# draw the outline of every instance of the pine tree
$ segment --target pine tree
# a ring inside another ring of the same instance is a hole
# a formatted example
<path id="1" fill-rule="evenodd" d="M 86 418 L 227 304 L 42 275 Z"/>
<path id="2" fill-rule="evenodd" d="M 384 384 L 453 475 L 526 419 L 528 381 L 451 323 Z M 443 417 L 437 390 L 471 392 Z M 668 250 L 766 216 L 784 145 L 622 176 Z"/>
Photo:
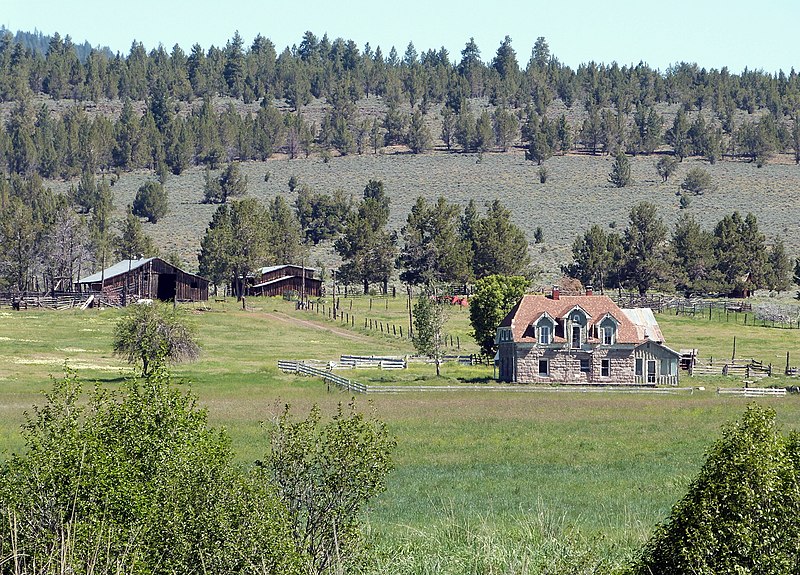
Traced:
<path id="1" fill-rule="evenodd" d="M 132 206 L 132 212 L 135 216 L 147 218 L 148 222 L 155 223 L 166 215 L 168 207 L 167 192 L 163 185 L 158 182 L 149 181 L 142 185 L 138 190 Z"/>
<path id="2" fill-rule="evenodd" d="M 612 165 L 612 170 L 608 176 L 608 181 L 618 188 L 624 187 L 631 183 L 631 174 L 630 163 L 625 153 L 620 149 L 616 156 L 614 163 Z"/>

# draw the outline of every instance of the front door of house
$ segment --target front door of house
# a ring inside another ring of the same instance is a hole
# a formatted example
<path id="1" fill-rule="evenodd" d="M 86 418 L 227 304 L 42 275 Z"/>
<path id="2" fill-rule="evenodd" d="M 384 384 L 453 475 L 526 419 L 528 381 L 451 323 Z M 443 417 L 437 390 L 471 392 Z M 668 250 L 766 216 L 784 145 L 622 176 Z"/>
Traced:
<path id="1" fill-rule="evenodd" d="M 647 383 L 656 383 L 656 360 L 647 360 Z"/>

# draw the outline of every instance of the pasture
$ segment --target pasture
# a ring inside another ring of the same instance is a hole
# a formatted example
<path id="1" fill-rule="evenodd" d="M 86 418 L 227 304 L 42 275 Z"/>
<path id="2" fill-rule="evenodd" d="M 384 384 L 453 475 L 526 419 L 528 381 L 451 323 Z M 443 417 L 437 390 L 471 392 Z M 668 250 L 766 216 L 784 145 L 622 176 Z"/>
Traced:
<path id="1" fill-rule="evenodd" d="M 616 393 L 495 393 L 485 392 L 415 393 L 355 398 L 358 406 L 386 421 L 399 442 L 386 493 L 373 502 L 367 518 L 373 561 L 370 571 L 394 573 L 536 572 L 539 564 L 569 572 L 612 572 L 625 562 L 679 498 L 702 463 L 704 449 L 719 435 L 720 426 L 740 415 L 748 399 L 717 396 L 715 386 L 741 385 L 735 378 L 711 377 L 692 380 L 683 376 L 682 386 L 705 385 L 706 391 L 657 396 Z M 252 299 L 247 313 L 230 300 L 206 310 L 188 308 L 203 350 L 199 362 L 174 367 L 173 374 L 208 407 L 211 423 L 227 428 L 243 465 L 263 456 L 269 422 L 287 402 L 301 416 L 316 402 L 326 414 L 351 397 L 314 379 L 282 374 L 276 367 L 277 359 L 335 359 L 341 354 L 405 355 L 413 352 L 409 340 L 364 330 L 362 324 L 354 329 L 311 312 L 300 312 L 283 299 Z M 0 311 L 0 446 L 3 456 L 22 447 L 17 427 L 24 421 L 23 411 L 39 401 L 51 375 L 58 376 L 65 361 L 87 382 L 116 385 L 131 369 L 111 352 L 111 334 L 118 310 L 55 312 L 38 310 Z M 699 347 L 701 355 L 729 355 L 732 336 L 737 336 L 737 355 L 774 363 L 789 350 L 800 358 L 800 330 L 781 330 L 663 315 L 658 317 L 669 344 L 675 348 Z M 404 297 L 387 300 L 354 298 L 352 314 L 408 323 Z M 406 381 L 437 383 L 432 365 L 416 364 L 405 373 L 355 370 L 344 375 L 363 382 Z M 453 384 L 491 382 L 491 367 L 444 365 L 444 378 Z M 784 428 L 796 428 L 800 415 L 800 396 L 757 400 L 774 407 Z M 448 329 L 466 339 L 468 324 L 466 309 L 452 307 Z M 348 299 L 340 307 L 350 312 Z"/>

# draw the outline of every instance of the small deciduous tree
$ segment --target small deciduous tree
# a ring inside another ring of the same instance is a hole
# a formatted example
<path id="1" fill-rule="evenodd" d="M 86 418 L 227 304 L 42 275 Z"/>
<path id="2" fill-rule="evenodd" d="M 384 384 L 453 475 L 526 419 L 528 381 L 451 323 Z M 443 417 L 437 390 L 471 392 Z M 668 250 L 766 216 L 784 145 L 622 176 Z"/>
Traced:
<path id="1" fill-rule="evenodd" d="M 288 405 L 271 430 L 271 449 L 260 466 L 275 485 L 279 496 L 286 506 L 296 548 L 306 556 L 305 573 L 338 572 L 359 553 L 360 547 L 359 515 L 367 502 L 385 489 L 386 476 L 392 468 L 391 455 L 396 443 L 383 423 L 357 412 L 352 403 L 346 411 L 340 404 L 336 414 L 328 423 L 323 423 L 319 408 L 314 406 L 306 419 L 298 421 L 291 420 Z"/>
<path id="2" fill-rule="evenodd" d="M 246 471 L 235 465 L 230 440 L 223 430 L 208 427 L 206 415 L 192 395 L 179 392 L 166 372 L 158 369 L 146 379 L 132 378 L 116 393 L 97 387 L 87 395 L 73 372 L 53 384 L 44 404 L 35 408 L 22 429 L 27 450 L 5 460 L 0 471 L 0 513 L 6 520 L 0 522 L 0 544 L 5 562 L 21 573 L 102 573 L 119 572 L 164 575 L 175 573 L 251 573 L 255 565 L 266 572 L 298 575 L 301 571 L 300 555 L 294 546 L 285 508 L 268 482 L 256 470 Z"/>
<path id="3" fill-rule="evenodd" d="M 675 172 L 679 163 L 677 159 L 673 156 L 662 156 L 655 164 L 658 175 L 662 178 L 662 182 L 666 183 L 671 175 Z"/>
<path id="4" fill-rule="evenodd" d="M 113 345 L 114 354 L 123 357 L 130 363 L 140 363 L 143 375 L 148 376 L 155 367 L 166 362 L 194 361 L 199 355 L 200 349 L 196 341 L 191 327 L 186 320 L 184 312 L 179 308 L 158 302 L 137 304 L 128 307 L 124 315 L 119 319 L 114 328 Z"/>
<path id="5" fill-rule="evenodd" d="M 495 336 L 498 325 L 508 313 L 522 298 L 529 284 L 526 278 L 519 276 L 492 275 L 476 281 L 474 292 L 470 299 L 469 314 L 475 340 L 481 348 L 482 353 L 492 356 L 496 351 Z"/>
<path id="6" fill-rule="evenodd" d="M 413 308 L 413 321 L 414 327 L 413 342 L 416 352 L 433 360 L 435 364 L 437 378 L 440 376 L 440 369 L 445 350 L 443 329 L 447 319 L 447 311 L 444 305 L 435 299 L 435 295 L 428 293 L 422 293 Z"/>

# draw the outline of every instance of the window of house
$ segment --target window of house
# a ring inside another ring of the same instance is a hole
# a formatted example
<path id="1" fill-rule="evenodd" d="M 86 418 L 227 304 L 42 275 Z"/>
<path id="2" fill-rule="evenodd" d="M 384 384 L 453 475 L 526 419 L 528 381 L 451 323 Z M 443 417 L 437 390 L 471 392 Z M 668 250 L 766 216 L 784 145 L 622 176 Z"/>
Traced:
<path id="1" fill-rule="evenodd" d="M 672 376 L 677 374 L 677 360 L 669 358 L 671 359 L 661 359 L 661 375 L 668 376 L 666 375 Z"/>
<path id="2" fill-rule="evenodd" d="M 611 366 L 610 359 L 602 359 L 601 364 L 601 376 L 604 377 L 610 377 L 610 368 Z"/>
<path id="3" fill-rule="evenodd" d="M 551 327 L 548 325 L 541 325 L 539 329 L 539 344 L 551 344 Z"/>
<path id="4" fill-rule="evenodd" d="M 604 345 L 612 345 L 613 343 L 614 328 L 609 326 L 601 328 L 601 340 Z"/>
<path id="5" fill-rule="evenodd" d="M 641 377 L 643 374 L 643 359 L 641 358 L 636 358 L 635 363 L 635 375 Z"/>
<path id="6" fill-rule="evenodd" d="M 581 347 L 581 330 L 580 326 L 573 326 L 572 330 L 571 347 L 576 349 Z"/>
<path id="7" fill-rule="evenodd" d="M 583 373 L 590 373 L 591 369 L 591 365 L 590 360 L 589 358 L 581 358 L 580 361 L 580 371 Z"/>
<path id="8" fill-rule="evenodd" d="M 539 359 L 539 375 L 542 376 L 548 376 L 549 374 L 549 360 L 547 359 Z"/>

